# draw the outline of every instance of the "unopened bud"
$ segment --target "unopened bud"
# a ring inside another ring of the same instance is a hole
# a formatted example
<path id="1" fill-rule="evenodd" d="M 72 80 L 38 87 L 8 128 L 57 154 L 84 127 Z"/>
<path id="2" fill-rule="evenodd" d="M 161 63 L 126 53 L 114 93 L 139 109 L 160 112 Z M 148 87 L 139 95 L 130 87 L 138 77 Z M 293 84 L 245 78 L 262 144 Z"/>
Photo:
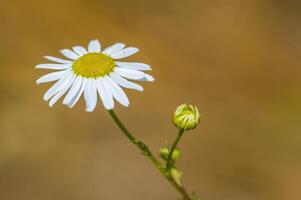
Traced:
<path id="1" fill-rule="evenodd" d="M 175 168 L 172 168 L 170 172 L 172 177 L 173 177 L 173 179 L 178 183 L 176 184 L 181 185 L 182 172 Z"/>
<path id="2" fill-rule="evenodd" d="M 164 147 L 160 149 L 159 154 L 160 152 L 160 157 L 164 160 L 166 161 L 168 158 L 169 153 L 170 151 L 168 147 Z M 177 148 L 176 148 L 173 153 L 172 156 L 172 160 L 175 161 L 179 159 L 181 153 L 179 149 Z"/>
<path id="3" fill-rule="evenodd" d="M 197 126 L 200 122 L 200 114 L 196 106 L 194 106 L 187 104 L 183 104 L 179 106 L 178 106 L 176 110 L 173 115 L 172 120 L 174 124 L 178 129 L 183 130 L 190 130 L 196 128 Z"/>

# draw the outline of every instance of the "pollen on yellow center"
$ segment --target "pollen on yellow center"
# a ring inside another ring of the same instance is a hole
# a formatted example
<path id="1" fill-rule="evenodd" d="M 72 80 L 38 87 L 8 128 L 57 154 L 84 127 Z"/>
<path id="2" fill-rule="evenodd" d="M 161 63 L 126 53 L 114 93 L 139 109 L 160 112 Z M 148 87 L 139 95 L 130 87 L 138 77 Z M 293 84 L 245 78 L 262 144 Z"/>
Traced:
<path id="1" fill-rule="evenodd" d="M 79 58 L 79 59 L 73 62 L 72 69 L 75 74 L 78 75 L 88 78 L 95 78 L 103 76 L 110 74 L 113 70 L 115 66 L 115 62 L 111 57 L 101 53 L 89 53 Z"/>

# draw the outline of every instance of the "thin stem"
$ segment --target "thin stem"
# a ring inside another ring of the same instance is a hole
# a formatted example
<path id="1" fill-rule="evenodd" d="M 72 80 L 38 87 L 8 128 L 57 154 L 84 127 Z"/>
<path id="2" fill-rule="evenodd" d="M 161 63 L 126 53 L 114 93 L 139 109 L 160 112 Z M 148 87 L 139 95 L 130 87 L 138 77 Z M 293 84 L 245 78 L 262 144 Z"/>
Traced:
<path id="1" fill-rule="evenodd" d="M 176 138 L 171 148 L 170 149 L 167 160 L 166 166 L 166 170 L 169 171 L 171 168 L 172 161 L 172 157 L 173 153 L 177 146 L 177 145 L 181 138 L 184 133 L 184 131 L 185 130 L 181 129 L 180 130 L 177 137 Z"/>
<path id="2" fill-rule="evenodd" d="M 170 175 L 157 159 L 155 158 L 147 146 L 143 143 L 135 138 L 123 124 L 117 116 L 113 110 L 109 110 L 109 113 L 113 120 L 125 135 L 132 143 L 142 151 L 143 155 L 145 155 L 160 172 L 171 184 L 183 197 L 184 199 L 182 200 L 192 200 L 192 199 L 186 191 L 185 188 L 178 184 L 176 182 Z"/>

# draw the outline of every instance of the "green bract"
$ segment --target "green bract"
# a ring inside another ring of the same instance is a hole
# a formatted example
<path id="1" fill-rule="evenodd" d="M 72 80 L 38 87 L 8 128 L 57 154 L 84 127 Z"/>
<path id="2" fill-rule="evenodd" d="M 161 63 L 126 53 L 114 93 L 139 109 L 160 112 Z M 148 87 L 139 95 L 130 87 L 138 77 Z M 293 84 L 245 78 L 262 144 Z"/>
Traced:
<path id="1" fill-rule="evenodd" d="M 174 124 L 178 129 L 183 130 L 190 130 L 196 128 L 197 126 L 200 122 L 200 114 L 196 106 L 194 106 L 187 104 L 183 104 L 179 106 L 178 106 L 176 110 L 173 115 L 172 120 Z"/>

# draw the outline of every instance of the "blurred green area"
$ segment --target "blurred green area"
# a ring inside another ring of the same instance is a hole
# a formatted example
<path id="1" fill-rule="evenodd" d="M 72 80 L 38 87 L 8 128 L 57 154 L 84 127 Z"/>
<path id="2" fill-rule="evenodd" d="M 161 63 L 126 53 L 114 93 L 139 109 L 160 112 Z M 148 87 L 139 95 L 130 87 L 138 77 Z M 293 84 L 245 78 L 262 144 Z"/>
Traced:
<path id="1" fill-rule="evenodd" d="M 2 0 L 0 11 L 0 200 L 57 200 L 176 199 L 178 195 L 124 137 L 112 122 L 104 109 L 99 104 L 96 112 L 85 114 L 83 101 L 73 109 L 68 109 L 59 103 L 51 110 L 42 99 L 43 94 L 51 84 L 36 86 L 34 81 L 47 71 L 33 69 L 36 64 L 45 62 L 41 56 L 48 55 L 59 56 L 58 49 L 71 47 L 77 44 L 87 44 L 90 39 L 99 38 L 104 47 L 118 41 L 141 48 L 140 54 L 127 60 L 149 63 L 153 68 L 152 74 L 157 80 L 153 83 L 143 83 L 145 92 L 127 91 L 131 104 L 129 108 L 117 107 L 116 111 L 134 133 L 156 151 L 176 136 L 176 130 L 169 119 L 176 106 L 182 103 L 196 104 L 204 115 L 199 127 L 185 136 L 180 146 L 182 154 L 178 164 L 183 172 L 183 183 L 205 200 L 301 200 L 301 126 L 300 122 L 301 100 L 301 72 L 300 68 L 301 40 L 301 5 L 298 1 L 264 0 L 245 1 L 241 0 L 221 1 L 181 0 L 93 0 L 37 1 Z"/>

